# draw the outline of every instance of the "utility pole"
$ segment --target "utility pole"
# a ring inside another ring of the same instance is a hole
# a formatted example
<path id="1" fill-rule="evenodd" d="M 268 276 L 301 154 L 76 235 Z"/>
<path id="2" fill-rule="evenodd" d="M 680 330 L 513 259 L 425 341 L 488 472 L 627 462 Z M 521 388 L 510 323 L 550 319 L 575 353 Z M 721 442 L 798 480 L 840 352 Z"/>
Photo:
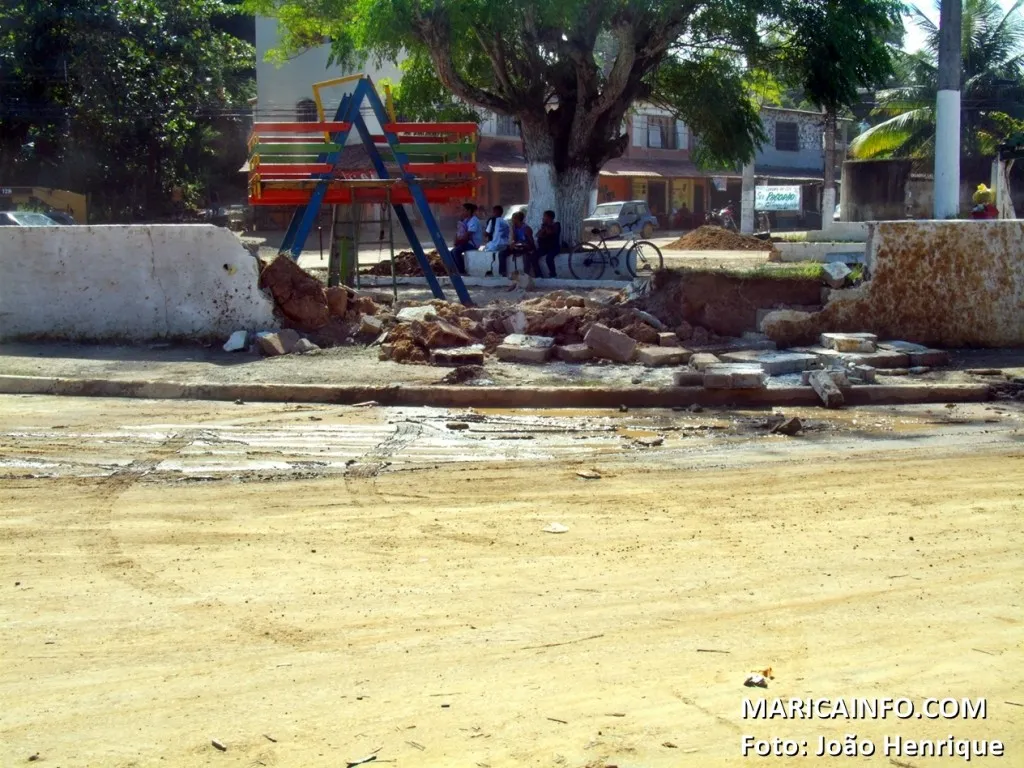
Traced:
<path id="1" fill-rule="evenodd" d="M 821 229 L 825 230 L 833 221 L 836 202 L 836 186 L 835 181 L 836 151 L 837 113 L 831 109 L 826 109 L 824 120 L 824 138 L 825 138 L 822 203 L 821 214 Z"/>
<path id="2" fill-rule="evenodd" d="M 740 214 L 740 232 L 744 234 L 753 234 L 755 227 L 755 201 L 756 195 L 755 167 L 753 159 L 742 167 L 742 180 Z"/>
<path id="3" fill-rule="evenodd" d="M 934 184 L 934 218 L 939 220 L 954 217 L 959 213 L 960 171 L 960 123 L 961 119 L 960 84 L 962 64 L 961 43 L 962 11 L 962 0 L 942 0 L 940 12 L 938 72 Z"/>

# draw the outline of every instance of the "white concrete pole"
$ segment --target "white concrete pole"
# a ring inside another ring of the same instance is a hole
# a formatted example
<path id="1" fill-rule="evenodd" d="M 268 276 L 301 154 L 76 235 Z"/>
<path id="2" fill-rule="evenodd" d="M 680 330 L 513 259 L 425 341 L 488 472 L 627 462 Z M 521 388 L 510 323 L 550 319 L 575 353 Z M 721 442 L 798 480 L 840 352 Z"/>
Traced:
<path id="1" fill-rule="evenodd" d="M 945 219 L 957 216 L 959 212 L 960 182 L 960 130 L 961 108 L 960 100 L 962 0 L 942 0 L 940 13 L 938 77 L 938 92 L 937 96 L 934 186 L 934 218 Z"/>
<path id="2" fill-rule="evenodd" d="M 754 164 L 751 162 L 743 166 L 742 175 L 740 222 L 740 232 L 746 234 L 753 234 L 755 225 L 755 185 Z"/>

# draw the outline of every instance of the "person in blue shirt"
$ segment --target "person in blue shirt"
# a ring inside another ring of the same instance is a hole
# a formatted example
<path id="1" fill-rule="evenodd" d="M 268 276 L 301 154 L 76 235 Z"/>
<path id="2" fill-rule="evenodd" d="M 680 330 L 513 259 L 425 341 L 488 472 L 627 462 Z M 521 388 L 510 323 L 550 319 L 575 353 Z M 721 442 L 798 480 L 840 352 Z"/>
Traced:
<path id="1" fill-rule="evenodd" d="M 463 212 L 460 220 L 455 243 L 451 253 L 457 269 L 461 275 L 466 275 L 466 269 L 464 255 L 468 250 L 476 250 L 482 244 L 482 230 L 480 222 L 476 215 L 477 206 L 472 203 L 464 203 Z"/>
<path id="2" fill-rule="evenodd" d="M 498 254 L 499 264 L 499 274 L 505 275 L 505 253 L 510 243 L 511 230 L 509 224 L 503 217 L 504 211 L 503 206 L 493 206 L 492 217 L 488 222 L 486 231 L 489 237 L 488 243 L 479 250 Z"/>

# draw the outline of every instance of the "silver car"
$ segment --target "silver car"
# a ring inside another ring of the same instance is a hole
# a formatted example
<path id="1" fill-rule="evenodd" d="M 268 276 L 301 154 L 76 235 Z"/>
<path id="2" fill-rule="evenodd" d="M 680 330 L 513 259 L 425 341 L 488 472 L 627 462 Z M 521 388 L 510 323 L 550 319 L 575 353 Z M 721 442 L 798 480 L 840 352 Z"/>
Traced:
<path id="1" fill-rule="evenodd" d="M 583 221 L 583 231 L 585 236 L 592 234 L 592 230 L 597 229 L 604 230 L 605 237 L 617 237 L 626 231 L 635 232 L 646 238 L 650 238 L 658 224 L 656 217 L 652 215 L 646 201 L 634 200 L 622 202 L 605 203 L 598 205 L 590 215 Z"/>
<path id="2" fill-rule="evenodd" d="M 14 226 L 27 227 L 50 226 L 57 226 L 56 222 L 45 215 L 41 213 L 33 212 L 11 211 L 0 212 L 0 226 Z"/>

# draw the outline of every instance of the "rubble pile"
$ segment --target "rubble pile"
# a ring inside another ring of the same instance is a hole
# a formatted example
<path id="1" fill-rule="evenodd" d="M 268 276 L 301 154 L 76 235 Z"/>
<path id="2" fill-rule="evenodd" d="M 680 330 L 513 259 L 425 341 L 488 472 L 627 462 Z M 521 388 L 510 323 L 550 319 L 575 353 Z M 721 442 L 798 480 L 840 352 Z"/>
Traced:
<path id="1" fill-rule="evenodd" d="M 774 247 L 771 241 L 760 239 L 750 235 L 744 235 L 716 226 L 704 225 L 690 232 L 663 248 L 667 250 L 728 250 L 751 251 L 773 251 Z"/>
<path id="2" fill-rule="evenodd" d="M 416 276 L 422 276 L 423 272 L 417 259 L 412 251 L 401 251 L 395 255 L 395 275 L 411 277 Z M 442 259 L 436 250 L 431 250 L 425 254 L 435 275 L 443 276 L 448 274 Z M 385 260 L 368 268 L 361 270 L 362 274 L 377 276 L 392 276 L 390 260 Z"/>

